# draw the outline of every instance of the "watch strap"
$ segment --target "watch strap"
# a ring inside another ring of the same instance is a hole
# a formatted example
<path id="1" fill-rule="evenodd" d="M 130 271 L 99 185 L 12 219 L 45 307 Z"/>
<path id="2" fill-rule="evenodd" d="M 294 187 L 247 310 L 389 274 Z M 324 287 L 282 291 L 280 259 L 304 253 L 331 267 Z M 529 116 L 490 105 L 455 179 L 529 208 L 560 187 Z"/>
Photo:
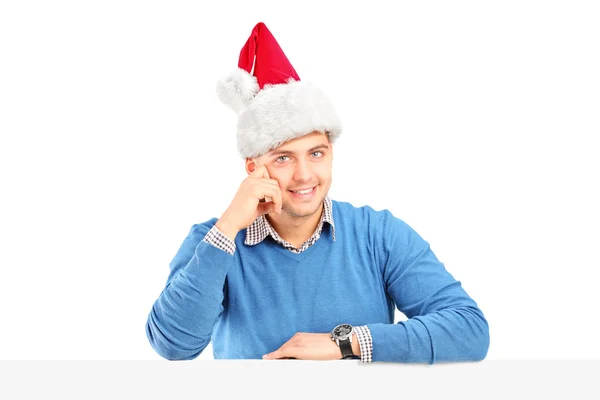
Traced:
<path id="1" fill-rule="evenodd" d="M 339 346 L 341 350 L 342 355 L 342 359 L 349 359 L 354 357 L 354 355 L 352 349 L 351 341 L 348 339 L 344 340 L 338 340 Z"/>

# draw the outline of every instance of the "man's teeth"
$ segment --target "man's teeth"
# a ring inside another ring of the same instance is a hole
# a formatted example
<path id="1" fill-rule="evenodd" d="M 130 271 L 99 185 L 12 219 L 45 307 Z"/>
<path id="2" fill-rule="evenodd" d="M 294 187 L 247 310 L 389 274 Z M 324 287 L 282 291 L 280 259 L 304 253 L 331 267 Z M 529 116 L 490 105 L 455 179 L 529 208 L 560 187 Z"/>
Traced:
<path id="1" fill-rule="evenodd" d="M 293 191 L 294 193 L 301 194 L 307 194 L 311 192 L 312 192 L 313 188 L 309 189 L 300 191 Z"/>

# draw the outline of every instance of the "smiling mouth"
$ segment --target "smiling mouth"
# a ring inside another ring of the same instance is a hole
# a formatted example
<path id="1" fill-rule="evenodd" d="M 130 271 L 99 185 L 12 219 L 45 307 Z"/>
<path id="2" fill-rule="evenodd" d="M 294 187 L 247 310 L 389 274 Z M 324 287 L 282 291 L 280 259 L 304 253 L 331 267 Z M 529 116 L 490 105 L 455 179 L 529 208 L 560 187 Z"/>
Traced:
<path id="1" fill-rule="evenodd" d="M 309 198 L 313 196 L 316 191 L 316 187 L 319 185 L 316 185 L 315 187 L 309 188 L 297 190 L 298 191 L 289 190 L 290 193 L 292 193 L 293 197 L 298 198 Z"/>
<path id="2" fill-rule="evenodd" d="M 290 192 L 298 194 L 307 194 L 313 191 L 316 186 L 315 186 L 311 188 L 302 189 L 294 191 L 295 190 L 290 190 Z"/>

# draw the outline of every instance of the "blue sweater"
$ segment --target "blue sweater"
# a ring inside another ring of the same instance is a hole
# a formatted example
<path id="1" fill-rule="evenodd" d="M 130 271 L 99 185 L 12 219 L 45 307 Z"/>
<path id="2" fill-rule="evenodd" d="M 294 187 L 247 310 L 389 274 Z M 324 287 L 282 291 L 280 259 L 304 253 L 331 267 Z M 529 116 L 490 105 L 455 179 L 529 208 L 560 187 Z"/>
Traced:
<path id="1" fill-rule="evenodd" d="M 377 211 L 368 206 L 356 207 L 349 203 L 332 200 L 336 241 L 331 237 L 331 225 L 324 224 L 322 236 L 303 253 L 296 254 L 284 248 L 269 237 L 255 246 L 244 245 L 245 229 L 237 233 L 235 254 L 231 255 L 202 240 L 217 218 L 193 226 L 170 264 L 166 286 L 154 303 L 147 320 L 146 333 L 150 344 L 159 355 L 170 360 L 187 360 L 196 358 L 212 340 L 214 359 L 261 359 L 262 355 L 276 350 L 297 332 L 327 333 L 338 324 L 368 325 L 373 339 L 373 361 L 428 363 L 456 361 L 478 361 L 485 358 L 489 345 L 488 323 L 480 309 L 432 252 L 428 243 L 409 226 L 387 210 Z M 395 306 L 409 319 L 394 324 Z"/>

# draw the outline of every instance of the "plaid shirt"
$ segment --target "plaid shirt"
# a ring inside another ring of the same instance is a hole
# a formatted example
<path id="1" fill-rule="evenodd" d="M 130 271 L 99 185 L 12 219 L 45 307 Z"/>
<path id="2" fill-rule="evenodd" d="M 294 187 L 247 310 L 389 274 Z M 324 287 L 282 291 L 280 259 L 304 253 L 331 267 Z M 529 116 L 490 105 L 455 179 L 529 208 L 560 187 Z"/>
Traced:
<path id="1" fill-rule="evenodd" d="M 271 235 L 274 240 L 287 249 L 295 253 L 300 253 L 307 249 L 319 239 L 325 222 L 329 223 L 332 228 L 332 237 L 335 242 L 335 227 L 333 219 L 332 206 L 331 198 L 327 195 L 324 200 L 323 212 L 319 223 L 313 235 L 298 248 L 281 238 L 265 217 L 264 215 L 259 216 L 246 230 L 245 244 L 251 246 L 255 245 L 263 241 L 267 236 Z M 215 225 L 209 231 L 203 240 L 208 243 L 216 247 L 233 255 L 236 249 L 235 243 L 224 235 Z M 371 335 L 368 326 L 355 326 L 354 330 L 358 339 L 361 352 L 361 362 L 371 362 L 373 348 Z"/>

